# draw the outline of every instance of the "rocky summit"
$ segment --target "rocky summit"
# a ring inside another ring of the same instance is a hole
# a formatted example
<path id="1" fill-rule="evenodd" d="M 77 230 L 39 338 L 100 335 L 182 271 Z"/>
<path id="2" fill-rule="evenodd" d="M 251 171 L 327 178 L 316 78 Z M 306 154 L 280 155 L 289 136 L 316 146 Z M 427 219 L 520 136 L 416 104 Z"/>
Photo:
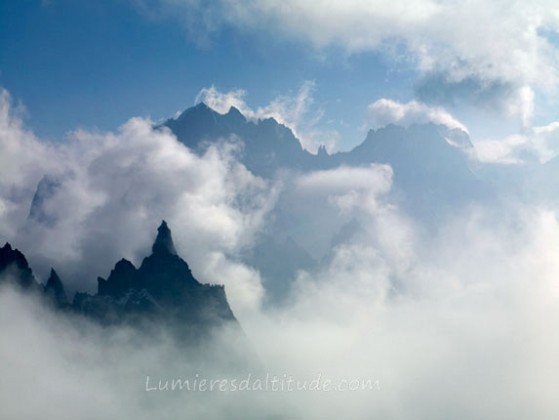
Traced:
<path id="1" fill-rule="evenodd" d="M 227 300 L 223 286 L 202 284 L 195 279 L 187 263 L 177 253 L 168 224 L 164 220 L 159 227 L 157 236 L 152 247 L 152 254 L 146 257 L 138 269 L 127 259 L 119 260 L 106 279 L 99 277 L 97 294 L 76 293 L 71 305 L 68 301 L 62 281 L 53 268 L 44 287 L 39 286 L 23 253 L 7 244 L 0 249 L 0 282 L 8 281 L 26 290 L 31 289 L 38 291 L 49 303 L 67 312 L 87 317 L 103 325 L 127 324 L 138 327 L 149 326 L 167 326 L 176 338 L 187 340 L 207 334 L 215 327 L 227 325 L 238 326 Z"/>
<path id="2" fill-rule="evenodd" d="M 24 289 L 34 289 L 38 286 L 34 277 L 31 269 L 23 253 L 22 253 L 17 249 L 13 249 L 10 243 L 6 243 L 0 250 L 0 283 L 12 283 Z"/>
<path id="3" fill-rule="evenodd" d="M 220 325 L 225 322 L 237 322 L 228 304 L 223 286 L 202 284 L 195 279 L 187 263 L 177 254 L 170 230 L 164 220 L 158 229 L 158 233 L 152 248 L 152 254 L 144 259 L 138 269 L 131 262 L 124 259 L 118 261 L 106 280 L 98 277 L 98 293 L 94 296 L 83 293 L 76 294 L 73 304 L 76 310 L 105 324 L 128 322 L 134 323 L 155 320 L 160 320 L 173 327 L 180 334 L 198 334 L 211 327 Z"/>

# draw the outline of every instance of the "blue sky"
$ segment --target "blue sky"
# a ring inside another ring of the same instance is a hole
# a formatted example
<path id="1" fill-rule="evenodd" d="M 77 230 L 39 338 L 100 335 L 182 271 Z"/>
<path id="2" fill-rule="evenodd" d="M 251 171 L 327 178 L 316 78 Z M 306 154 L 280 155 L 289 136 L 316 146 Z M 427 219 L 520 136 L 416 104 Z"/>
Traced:
<path id="1" fill-rule="evenodd" d="M 497 0 L 486 6 L 476 1 L 460 6 L 425 0 L 410 3 L 379 1 L 370 4 L 356 1 L 333 3 L 296 1 L 276 2 L 257 0 L 248 2 L 181 0 L 102 0 L 91 2 L 60 0 L 15 2 L 2 0 L 0 4 L 0 85 L 26 108 L 26 124 L 42 137 L 57 140 L 75 128 L 114 130 L 132 116 L 148 116 L 158 121 L 192 105 L 201 89 L 213 86 L 222 94 L 242 88 L 246 106 L 255 111 L 281 99 L 285 109 L 303 86 L 312 86 L 305 98 L 304 112 L 284 120 L 311 143 L 331 143 L 332 149 L 346 149 L 362 141 L 372 121 L 368 106 L 381 99 L 393 100 L 398 106 L 414 100 L 428 107 L 446 111 L 465 125 L 474 138 L 501 138 L 537 126 L 546 126 L 556 119 L 557 17 L 551 2 L 528 7 L 516 3 L 511 6 Z M 494 28 L 483 26 L 492 21 Z M 385 120 L 372 117 L 379 124 Z"/>

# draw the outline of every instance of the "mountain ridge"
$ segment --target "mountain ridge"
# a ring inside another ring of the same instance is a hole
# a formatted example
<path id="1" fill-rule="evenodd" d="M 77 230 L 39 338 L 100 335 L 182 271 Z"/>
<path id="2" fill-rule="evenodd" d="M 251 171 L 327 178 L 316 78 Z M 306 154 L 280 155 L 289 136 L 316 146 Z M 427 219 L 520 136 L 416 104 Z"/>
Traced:
<path id="1" fill-rule="evenodd" d="M 471 167 L 468 151 L 473 148 L 468 132 L 432 122 L 421 124 L 412 124 L 406 127 L 394 124 L 369 130 L 363 142 L 351 149 L 330 154 L 322 146 L 315 155 L 304 149 L 290 129 L 272 118 L 253 121 L 248 119 L 234 106 L 225 114 L 221 114 L 202 102 L 186 110 L 176 118 L 169 119 L 156 128 L 167 128 L 184 144 L 196 153 L 201 154 L 209 146 L 225 139 L 240 140 L 244 145 L 238 158 L 253 174 L 270 180 L 280 171 L 285 169 L 306 172 L 335 169 L 342 166 L 365 167 L 374 164 L 389 164 L 393 170 L 393 195 L 399 199 L 406 210 L 413 211 L 417 209 L 425 219 L 436 220 L 441 216 L 440 212 L 486 196 L 488 191 Z M 444 204 L 434 209 L 433 203 L 438 200 Z"/>
<path id="2" fill-rule="evenodd" d="M 349 150 L 329 154 L 324 146 L 320 146 L 316 154 L 311 153 L 303 147 L 290 128 L 272 118 L 259 119 L 254 121 L 246 118 L 234 105 L 223 115 L 202 102 L 189 108 L 175 118 L 171 118 L 154 128 L 160 129 L 166 127 L 176 136 L 178 140 L 195 152 L 201 152 L 211 144 L 222 139 L 239 138 L 244 144 L 241 160 L 255 175 L 270 177 L 280 168 L 295 169 L 303 171 L 329 169 L 342 165 L 374 163 L 393 163 L 398 153 L 404 151 L 402 144 L 409 146 L 409 138 L 422 137 L 419 146 L 429 146 L 428 141 L 433 139 L 439 143 L 437 151 L 452 154 L 462 157 L 461 167 L 467 162 L 467 155 L 462 151 L 473 147 L 467 132 L 436 123 L 414 124 L 407 127 L 391 124 L 381 128 L 369 130 L 363 142 Z M 387 134 L 395 135 L 400 146 L 390 154 L 378 155 L 378 147 L 370 147 L 387 138 Z"/>
<path id="3" fill-rule="evenodd" d="M 117 262 L 106 280 L 99 276 L 97 295 L 80 292 L 75 293 L 72 303 L 68 301 L 62 281 L 53 268 L 46 283 L 41 286 L 36 280 L 24 254 L 7 243 L 0 250 L 0 283 L 8 281 L 24 290 L 31 290 L 59 309 L 89 318 L 103 325 L 126 324 L 140 326 L 148 322 L 162 322 L 172 330 L 176 338 L 187 341 L 193 338 L 206 335 L 215 327 L 227 324 L 233 324 L 240 328 L 227 300 L 223 286 L 199 283 L 193 276 L 187 263 L 176 252 L 170 230 L 163 220 L 152 248 L 152 254 L 144 258 L 140 267 L 136 268 L 130 261 L 123 259 Z"/>

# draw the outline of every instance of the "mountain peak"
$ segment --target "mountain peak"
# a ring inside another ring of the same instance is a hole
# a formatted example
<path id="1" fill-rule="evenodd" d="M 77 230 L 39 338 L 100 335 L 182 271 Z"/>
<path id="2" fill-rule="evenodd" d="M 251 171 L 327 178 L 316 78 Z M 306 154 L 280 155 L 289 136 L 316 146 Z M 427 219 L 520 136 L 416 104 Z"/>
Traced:
<path id="1" fill-rule="evenodd" d="M 325 145 L 320 145 L 317 151 L 317 156 L 325 157 L 329 156 Z"/>
<path id="2" fill-rule="evenodd" d="M 4 247 L 0 248 L 0 280 L 1 282 L 4 273 L 8 274 L 8 278 L 13 276 L 17 279 L 16 283 L 25 288 L 33 287 L 37 285 L 33 274 L 25 257 L 18 249 L 14 249 L 7 241 Z"/>
<path id="3" fill-rule="evenodd" d="M 199 102 L 194 106 L 187 109 L 181 113 L 178 117 L 172 118 L 168 120 L 163 124 L 173 128 L 174 124 L 180 124 L 182 121 L 199 120 L 200 118 L 205 119 L 213 119 L 215 115 L 215 111 L 203 102 Z"/>
<path id="4" fill-rule="evenodd" d="M 54 269 L 55 268 L 51 268 L 50 275 L 44 288 L 44 292 L 52 298 L 53 298 L 58 305 L 66 305 L 68 302 L 64 287 L 60 278 Z"/>
<path id="5" fill-rule="evenodd" d="M 226 115 L 229 120 L 238 124 L 246 123 L 246 121 L 247 121 L 245 117 L 239 109 L 233 106 L 232 105 Z"/>
<path id="6" fill-rule="evenodd" d="M 230 106 L 228 113 L 228 114 L 243 115 L 241 111 L 236 107 L 234 106 Z"/>
<path id="7" fill-rule="evenodd" d="M 173 241 L 172 237 L 171 232 L 165 220 L 162 220 L 162 222 L 158 229 L 158 234 L 154 243 L 152 247 L 152 254 L 167 253 L 177 255 L 177 253 Z"/>
<path id="8" fill-rule="evenodd" d="M 200 102 L 194 106 L 195 109 L 204 110 L 211 110 L 211 108 L 204 102 L 202 101 Z"/>

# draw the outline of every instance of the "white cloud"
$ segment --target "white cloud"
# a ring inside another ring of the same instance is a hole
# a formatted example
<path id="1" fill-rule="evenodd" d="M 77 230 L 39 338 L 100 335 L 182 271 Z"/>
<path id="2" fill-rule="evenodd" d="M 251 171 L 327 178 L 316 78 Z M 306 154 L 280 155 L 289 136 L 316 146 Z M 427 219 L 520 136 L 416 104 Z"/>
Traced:
<path id="1" fill-rule="evenodd" d="M 514 154 L 519 148 L 523 148 L 527 143 L 528 139 L 524 136 L 520 135 L 512 135 L 503 139 L 493 140 L 480 140 L 475 142 L 472 157 L 482 162 L 489 163 L 512 164 L 520 164 L 525 161 Z"/>
<path id="2" fill-rule="evenodd" d="M 320 145 L 325 145 L 328 151 L 332 151 L 340 136 L 336 131 L 319 129 L 317 125 L 322 117 L 323 111 L 314 109 L 313 92 L 315 88 L 314 82 L 306 80 L 295 95 L 283 95 L 276 98 L 268 105 L 253 109 L 245 102 L 246 91 L 238 89 L 227 92 L 220 92 L 213 86 L 201 90 L 197 96 L 195 102 L 203 102 L 218 112 L 224 114 L 232 107 L 238 108 L 246 118 L 255 121 L 260 119 L 273 118 L 278 122 L 290 128 L 294 134 L 301 142 L 303 147 L 312 152 L 316 152 Z"/>
<path id="3" fill-rule="evenodd" d="M 392 412 L 391 417 L 404 419 L 414 417 L 436 418 L 440 410 L 441 399 L 445 401 L 446 412 L 458 417 L 501 417 L 520 418 L 518 412 L 535 412 L 544 417 L 557 409 L 557 403 L 549 389 L 553 375 L 537 370 L 546 365 L 555 372 L 554 351 L 559 343 L 547 329 L 545 318 L 559 319 L 557 276 L 559 269 L 555 255 L 559 248 L 559 227 L 554 212 L 530 210 L 521 215 L 493 213 L 488 208 L 456 216 L 436 233 L 411 242 L 410 251 L 404 260 L 390 255 L 402 248 L 389 248 L 377 241 L 371 230 L 357 240 L 336 247 L 333 258 L 314 272 L 301 272 L 291 307 L 270 315 L 250 317 L 245 324 L 248 335 L 261 338 L 255 344 L 271 366 L 279 366 L 279 370 L 318 371 L 329 374 L 373 376 L 379 378 L 383 391 L 374 395 L 350 396 L 350 401 L 331 393 L 327 398 L 293 394 L 292 399 L 306 398 L 301 410 L 326 418 L 338 418 L 343 410 L 354 418 L 381 417 L 382 413 Z M 389 231 L 402 227 L 399 218 L 381 221 Z M 539 391 L 535 395 L 521 392 L 528 381 Z M 481 406 L 475 402 L 489 395 L 493 403 Z M 410 243 L 409 236 L 403 235 L 400 245 Z M 521 395 L 512 404 L 507 395 Z M 475 380 L 477 387 L 463 387 Z"/>
<path id="4" fill-rule="evenodd" d="M 124 419 L 206 417 L 213 419 L 241 417 L 249 411 L 259 417 L 270 416 L 304 418 L 401 419 L 446 417 L 526 419 L 526 412 L 535 418 L 552 418 L 559 410 L 554 384 L 559 373 L 556 361 L 559 341 L 555 332 L 559 319 L 559 224 L 556 209 L 542 209 L 538 203 L 494 209 L 493 202 L 441 219 L 436 229 L 428 230 L 403 215 L 389 197 L 393 171 L 384 165 L 285 175 L 280 199 L 275 185 L 253 176 L 235 160 L 235 147 L 211 148 L 202 156 L 194 155 L 167 132 L 153 131 L 149 121 L 133 118 L 115 133 L 74 132 L 69 143 L 54 149 L 43 146 L 15 120 L 8 105 L 1 122 L 0 143 L 5 161 L 20 170 L 16 173 L 3 172 L 1 197 L 15 209 L 0 218 L 2 233 L 26 252 L 60 258 L 61 268 L 76 261 L 82 273 L 100 274 L 121 255 L 133 259 L 147 251 L 160 218 L 169 219 L 179 250 L 192 265 L 194 273 L 211 282 L 226 282 L 227 293 L 262 364 L 272 373 L 307 378 L 316 376 L 378 379 L 382 389 L 365 392 L 219 393 L 170 393 L 154 397 L 144 392 L 145 375 L 177 377 L 205 374 L 220 376 L 213 365 L 199 364 L 185 348 L 173 346 L 162 334 L 147 340 L 126 329 L 104 329 L 81 320 L 69 321 L 6 289 L 0 290 L 0 360 L 7 361 L 0 383 L 1 411 L 11 418 L 52 418 L 115 417 Z M 360 227 L 338 242 L 316 268 L 299 272 L 295 290 L 286 305 L 272 310 L 261 306 L 262 290 L 257 272 L 235 258 L 278 206 L 288 206 L 298 231 L 317 226 L 307 241 L 320 242 L 319 233 L 357 217 Z M 63 218 L 51 227 L 17 225 L 29 204 L 40 171 L 56 174 L 63 184 L 48 201 L 48 210 Z M 203 350 L 223 357 L 232 351 L 226 334 L 218 344 Z M 540 137 L 555 136 L 556 124 L 533 130 Z M 12 183 L 25 193 L 9 195 Z M 17 233 L 7 226 L 26 227 Z M 35 151 L 33 159 L 21 151 Z"/>
<path id="5" fill-rule="evenodd" d="M 22 295 L 4 286 L 0 288 L 0 325 L 4 338 L 0 343 L 0 357 L 7 362 L 3 368 L 4 379 L 0 384 L 0 399 L 3 417 L 14 419 L 28 419 L 117 418 L 125 420 L 172 419 L 188 417 L 215 419 L 226 418 L 232 411 L 238 413 L 249 404 L 248 395 L 238 394 L 237 403 L 232 406 L 216 392 L 179 391 L 166 393 L 146 392 L 146 378 L 148 374 L 156 387 L 159 380 L 174 379 L 189 380 L 192 386 L 194 380 L 233 377 L 231 368 L 226 367 L 226 362 L 242 356 L 237 347 L 239 337 L 224 331 L 222 335 L 202 344 L 202 339 L 194 346 L 175 343 L 161 327 L 150 329 L 149 335 L 124 326 L 104 328 L 83 318 L 66 313 L 55 313 L 32 297 Z M 257 401 L 253 401 L 252 409 L 264 410 Z M 208 415 L 209 406 L 212 412 Z"/>
<path id="6" fill-rule="evenodd" d="M 223 337 L 214 349 L 205 346 L 206 355 L 215 350 L 214 363 L 209 365 L 192 356 L 188 348 L 171 344 L 162 333 L 148 340 L 126 329 L 102 329 L 86 322 L 52 314 L 33 302 L 4 289 L 0 291 L 0 323 L 5 339 L 0 341 L 0 356 L 8 362 L 0 386 L 3 411 L 12 417 L 77 418 L 92 413 L 98 417 L 116 415 L 121 419 L 176 418 L 186 412 L 195 417 L 211 411 L 210 419 L 240 417 L 249 410 L 260 415 L 272 413 L 293 417 L 334 419 L 344 415 L 358 420 L 390 414 L 393 419 L 436 418 L 444 401 L 445 415 L 468 418 L 499 418 L 524 419 L 526 411 L 540 418 L 552 418 L 559 408 L 553 385 L 558 373 L 555 361 L 559 343 L 553 330 L 558 321 L 559 226 L 555 212 L 530 210 L 518 215 L 491 214 L 489 209 L 482 210 L 455 218 L 438 232 L 412 244 L 405 271 L 397 258 L 388 258 L 392 252 L 368 233 L 335 248 L 333 257 L 314 271 L 300 273 L 296 291 L 288 306 L 267 312 L 254 307 L 242 325 L 267 373 L 301 378 L 360 378 L 378 380 L 381 388 L 363 392 L 247 392 L 238 394 L 175 392 L 154 395 L 144 393 L 145 376 L 190 379 L 196 374 L 213 378 L 246 377 L 247 372 L 231 375 L 217 369 L 215 359 L 232 352 L 232 344 Z M 381 222 L 391 231 L 401 226 L 397 218 Z M 21 405 L 21 399 L 33 398 L 34 404 Z M 524 392 L 527 382 L 538 392 Z M 480 398 L 486 398 L 487 404 L 478 404 Z M 264 370 L 251 371 L 254 377 Z"/>
<path id="7" fill-rule="evenodd" d="M 227 92 L 221 92 L 216 89 L 214 85 L 210 87 L 201 89 L 196 98 L 195 103 L 203 102 L 210 107 L 219 113 L 226 114 L 232 106 L 241 111 L 247 118 L 254 118 L 252 109 L 250 109 L 247 105 L 244 99 L 248 93 L 242 89 L 237 89 Z"/>
<path id="8" fill-rule="evenodd" d="M 0 235 L 13 235 L 17 227 L 26 217 L 26 213 L 21 212 L 20 204 L 32 194 L 36 185 L 44 174 L 45 169 L 55 172 L 58 165 L 58 156 L 55 146 L 39 141 L 32 132 L 24 128 L 21 116 L 13 106 L 10 94 L 5 90 L 0 88 Z"/>
<path id="9" fill-rule="evenodd" d="M 544 126 L 538 126 L 525 129 L 522 134 L 513 135 L 500 139 L 491 139 L 479 140 L 475 142 L 474 158 L 482 162 L 505 164 L 520 164 L 533 162 L 544 163 L 559 155 L 559 122 L 553 122 Z"/>
<path id="10" fill-rule="evenodd" d="M 3 93 L 0 112 L 0 236 L 26 252 L 39 277 L 47 275 L 51 265 L 56 268 L 72 291 L 76 289 L 96 289 L 96 275 L 107 275 L 115 262 L 124 257 L 138 264 L 149 251 L 158 223 L 165 218 L 172 228 L 178 248 L 189 262 L 196 276 L 203 282 L 231 282 L 237 309 L 242 312 L 244 305 L 257 306 L 262 295 L 258 274 L 236 261 L 241 250 L 252 243 L 252 239 L 265 221 L 276 195 L 274 186 L 253 175 L 237 161 L 235 147 L 226 143 L 208 149 L 202 157 L 192 153 L 171 134 L 153 130 L 151 121 L 135 117 L 123 125 L 117 133 L 95 133 L 79 131 L 70 134 L 68 142 L 54 146 L 46 145 L 22 127 L 21 120 L 12 114 L 8 93 Z M 58 185 L 43 201 L 40 209 L 53 221 L 50 225 L 27 219 L 37 184 L 45 174 L 57 181 Z"/>
<path id="11" fill-rule="evenodd" d="M 553 331 L 558 321 L 559 227 L 555 213 L 547 211 L 528 212 L 519 217 L 494 217 L 484 210 L 455 219 L 438 233 L 413 244 L 407 270 L 399 272 L 400 263 L 387 258 L 370 234 L 336 248 L 333 258 L 316 271 L 300 273 L 297 290 L 289 306 L 272 311 L 254 310 L 242 325 L 265 369 L 252 370 L 252 376 L 268 373 L 299 378 L 360 378 L 378 380 L 381 388 L 362 392 L 250 392 L 225 394 L 218 392 L 172 392 L 148 395 L 144 390 L 146 374 L 154 378 L 193 378 L 195 374 L 213 379 L 245 377 L 249 372 L 229 374 L 217 368 L 219 357 L 232 352 L 230 340 L 216 343 L 213 365 L 205 363 L 183 346 L 173 346 L 162 333 L 148 340 L 126 329 L 102 329 L 89 323 L 52 314 L 32 301 L 4 289 L 0 291 L 0 325 L 4 334 L 0 344 L 0 356 L 10 362 L 3 371 L 0 399 L 5 414 L 11 417 L 77 418 L 86 414 L 98 417 L 118 415 L 122 419 L 172 418 L 205 415 L 212 419 L 241 417 L 248 411 L 262 417 L 271 412 L 290 417 L 335 419 L 345 415 L 353 419 L 367 419 L 388 414 L 395 419 L 438 418 L 443 400 L 445 415 L 468 418 L 497 418 L 524 419 L 527 412 L 542 418 L 552 418 L 559 408 L 553 385 L 559 371 L 555 362 L 559 341 Z M 525 392 L 527 382 L 536 392 Z M 20 404 L 32 397 L 34 404 Z M 392 286 L 399 281 L 400 289 L 395 291 Z M 206 354 L 214 351 L 211 347 L 204 347 Z M 394 227 L 395 219 L 385 223 Z M 482 397 L 489 403 L 478 404 Z"/>
<path id="12" fill-rule="evenodd" d="M 422 124 L 430 122 L 437 124 L 443 124 L 450 128 L 457 128 L 466 132 L 468 131 L 464 124 L 454 118 L 452 115 L 442 108 L 438 107 L 432 107 L 414 100 L 406 103 L 402 103 L 392 100 L 383 98 L 376 101 L 368 106 L 368 121 L 373 128 L 379 128 L 391 124 L 401 125 L 406 127 L 413 124 Z"/>
<path id="13" fill-rule="evenodd" d="M 349 0 L 344 2 L 293 0 L 279 2 L 271 0 L 256 0 L 245 2 L 230 0 L 220 0 L 208 6 L 206 2 L 187 0 L 160 0 L 158 4 L 187 21 L 191 34 L 197 37 L 202 33 L 212 33 L 225 26 L 252 31 L 263 31 L 306 40 L 319 48 L 337 44 L 350 52 L 369 51 L 381 51 L 390 56 L 400 50 L 394 45 L 403 45 L 407 52 L 405 59 L 414 65 L 421 74 L 442 73 L 447 83 L 454 84 L 469 80 L 479 81 L 479 87 L 490 87 L 495 83 L 508 87 L 507 101 L 514 102 L 507 109 L 523 120 L 528 119 L 533 105 L 533 91 L 544 95 L 556 93 L 558 78 L 558 56 L 557 43 L 549 38 L 559 31 L 559 14 L 554 0 L 540 0 L 532 2 L 498 0 L 494 1 L 473 0 L 465 2 L 422 0 L 413 2 L 380 0 L 373 1 Z"/>
<path id="14" fill-rule="evenodd" d="M 340 167 L 332 170 L 316 171 L 306 175 L 302 175 L 296 182 L 296 187 L 306 199 L 316 200 L 320 196 L 325 196 L 330 203 L 335 205 L 339 210 L 346 213 L 356 210 L 363 210 L 374 213 L 379 207 L 378 200 L 391 190 L 393 173 L 391 167 L 387 165 L 372 165 L 367 168 Z"/>
<path id="15" fill-rule="evenodd" d="M 513 95 L 505 100 L 505 109 L 509 116 L 519 116 L 521 121 L 522 127 L 528 127 L 531 125 L 535 110 L 535 94 L 533 89 L 529 85 L 525 85 L 520 87 L 513 92 Z"/>

